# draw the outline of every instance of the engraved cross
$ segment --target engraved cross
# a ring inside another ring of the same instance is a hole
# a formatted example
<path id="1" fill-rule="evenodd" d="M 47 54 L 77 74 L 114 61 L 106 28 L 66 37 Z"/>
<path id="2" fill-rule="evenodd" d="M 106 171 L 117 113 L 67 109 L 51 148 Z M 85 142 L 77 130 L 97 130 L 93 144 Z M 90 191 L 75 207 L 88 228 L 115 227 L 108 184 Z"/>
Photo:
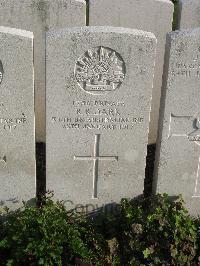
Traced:
<path id="1" fill-rule="evenodd" d="M 74 156 L 74 160 L 80 160 L 93 161 L 93 188 L 92 199 L 97 199 L 97 192 L 98 174 L 98 169 L 99 161 L 118 161 L 118 156 L 100 156 L 99 153 L 100 135 L 101 134 L 96 134 L 95 137 L 94 150 L 94 154 L 91 156 Z"/>
<path id="2" fill-rule="evenodd" d="M 188 141 L 193 142 L 198 145 L 200 146 L 200 118 L 199 114 L 196 116 L 176 116 L 172 114 L 171 114 L 170 118 L 169 129 L 168 138 L 173 137 L 187 137 Z M 192 197 L 195 198 L 200 198 L 200 154 L 199 157 L 197 171 L 194 193 Z"/>

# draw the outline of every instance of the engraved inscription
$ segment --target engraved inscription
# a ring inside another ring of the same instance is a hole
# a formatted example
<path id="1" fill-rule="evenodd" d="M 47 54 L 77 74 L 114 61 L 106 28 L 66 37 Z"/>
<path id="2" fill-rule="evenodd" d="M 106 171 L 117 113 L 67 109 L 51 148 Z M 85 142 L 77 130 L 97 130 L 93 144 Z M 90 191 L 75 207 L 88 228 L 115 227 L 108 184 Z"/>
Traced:
<path id="1" fill-rule="evenodd" d="M 12 132 L 12 131 L 16 129 L 20 126 L 24 126 L 27 122 L 27 118 L 25 117 L 24 113 L 22 113 L 22 117 L 18 116 L 20 117 L 6 117 L 8 116 L 4 117 L 0 117 L 0 129 L 2 128 L 6 131 Z"/>
<path id="2" fill-rule="evenodd" d="M 125 64 L 121 56 L 115 51 L 109 48 L 100 46 L 87 51 L 82 55 L 81 55 L 76 64 L 74 73 L 76 80 L 80 87 L 90 94 L 94 94 L 98 95 L 107 93 L 115 90 L 120 87 L 124 79 L 125 75 Z"/>
<path id="3" fill-rule="evenodd" d="M 0 59 L 0 85 L 2 83 L 3 77 L 4 72 L 3 67 L 2 61 Z"/>
<path id="4" fill-rule="evenodd" d="M 118 156 L 100 156 L 99 153 L 100 135 L 101 134 L 96 134 L 95 137 L 94 150 L 94 154 L 91 156 L 74 156 L 74 160 L 80 160 L 93 161 L 94 165 L 93 166 L 93 186 L 92 199 L 96 199 L 98 198 L 97 196 L 98 192 L 97 194 L 98 175 L 98 164 L 99 160 L 114 161 L 118 161 Z"/>
<path id="5" fill-rule="evenodd" d="M 188 140 L 200 146 L 200 119 L 199 114 L 194 116 L 176 116 L 172 114 L 171 114 L 170 118 L 169 129 L 168 138 L 173 137 L 187 137 Z M 200 155 L 199 157 L 197 171 L 195 185 L 194 193 L 192 197 L 195 198 L 199 198 L 200 196 Z M 172 129 L 173 127 L 173 131 L 172 133 Z"/>
<path id="6" fill-rule="evenodd" d="M 97 100 L 89 101 L 73 100 L 72 103 L 71 114 L 66 116 L 65 115 L 61 116 L 52 116 L 51 121 L 56 125 L 60 125 L 63 129 L 70 130 L 107 130 L 111 131 L 116 130 L 134 130 L 136 126 L 141 125 L 144 121 L 144 117 L 141 115 L 127 114 L 127 107 L 124 101 L 117 101 Z"/>
<path id="7" fill-rule="evenodd" d="M 194 77 L 196 78 L 200 78 L 200 51 L 198 51 L 194 52 L 195 56 L 192 57 L 186 61 L 184 61 L 176 62 L 173 66 L 171 72 L 172 70 L 172 76 L 181 76 L 186 78 L 190 78 Z"/>

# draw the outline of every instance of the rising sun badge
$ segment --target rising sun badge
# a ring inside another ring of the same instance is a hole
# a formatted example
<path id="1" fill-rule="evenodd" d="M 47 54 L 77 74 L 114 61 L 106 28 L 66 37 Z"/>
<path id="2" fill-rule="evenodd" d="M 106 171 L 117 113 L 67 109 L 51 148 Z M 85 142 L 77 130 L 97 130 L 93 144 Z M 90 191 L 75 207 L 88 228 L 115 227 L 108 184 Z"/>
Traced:
<path id="1" fill-rule="evenodd" d="M 115 51 L 109 48 L 100 46 L 87 51 L 82 55 L 81 55 L 76 64 L 74 74 L 77 82 L 82 89 L 89 93 L 94 94 L 104 94 L 115 90 L 120 87 L 125 77 L 125 65 L 124 61 L 120 55 Z"/>

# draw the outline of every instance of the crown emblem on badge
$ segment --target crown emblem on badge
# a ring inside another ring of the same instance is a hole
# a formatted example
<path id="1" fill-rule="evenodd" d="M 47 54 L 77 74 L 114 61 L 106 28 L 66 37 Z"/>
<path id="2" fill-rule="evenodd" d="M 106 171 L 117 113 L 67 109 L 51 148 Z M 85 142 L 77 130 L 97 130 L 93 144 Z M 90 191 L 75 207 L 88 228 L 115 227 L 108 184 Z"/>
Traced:
<path id="1" fill-rule="evenodd" d="M 94 94 L 102 94 L 114 91 L 121 85 L 125 77 L 125 64 L 121 56 L 116 52 L 112 49 L 100 46 L 101 47 L 94 48 L 84 53 L 78 60 L 75 67 L 75 77 L 77 82 L 82 89 L 89 93 Z"/>

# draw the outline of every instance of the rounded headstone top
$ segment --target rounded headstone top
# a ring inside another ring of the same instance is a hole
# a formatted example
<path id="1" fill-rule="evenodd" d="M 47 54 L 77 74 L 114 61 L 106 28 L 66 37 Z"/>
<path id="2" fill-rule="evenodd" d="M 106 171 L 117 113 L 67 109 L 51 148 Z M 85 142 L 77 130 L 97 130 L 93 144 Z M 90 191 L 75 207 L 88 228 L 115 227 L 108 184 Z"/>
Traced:
<path id="1" fill-rule="evenodd" d="M 156 39 L 155 35 L 153 33 L 145 31 L 135 29 L 119 27 L 105 26 L 95 26 L 87 27 L 89 26 L 85 27 L 74 27 L 66 28 L 59 30 L 51 31 L 47 32 L 47 36 L 50 37 L 56 37 L 64 35 L 73 33 L 74 34 L 81 33 L 79 34 L 96 33 L 109 33 L 126 34 L 135 35 L 143 37 L 152 39 Z"/>

